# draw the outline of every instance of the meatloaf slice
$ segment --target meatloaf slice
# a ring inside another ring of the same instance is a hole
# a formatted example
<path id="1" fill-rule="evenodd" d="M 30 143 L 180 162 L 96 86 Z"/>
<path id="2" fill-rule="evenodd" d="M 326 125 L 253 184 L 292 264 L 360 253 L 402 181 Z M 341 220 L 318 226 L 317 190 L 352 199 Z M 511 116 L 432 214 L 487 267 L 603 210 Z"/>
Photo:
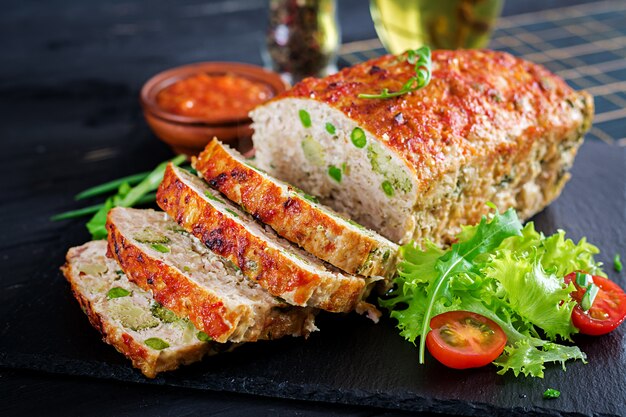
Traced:
<path id="1" fill-rule="evenodd" d="M 330 209 L 318 203 L 316 198 L 266 174 L 249 163 L 236 151 L 226 147 L 214 138 L 195 160 L 194 166 L 200 176 L 232 201 L 240 205 L 256 219 L 270 226 L 281 236 L 295 243 L 313 255 L 349 273 L 371 276 L 381 276 L 388 277 L 395 272 L 395 263 L 398 247 L 387 239 L 339 215 Z"/>
<path id="2" fill-rule="evenodd" d="M 160 372 L 175 369 L 182 364 L 189 364 L 199 360 L 205 355 L 228 349 L 233 345 L 211 342 L 188 321 L 177 316 L 153 300 L 149 293 L 129 281 L 116 262 L 106 257 L 107 245 L 105 241 L 92 241 L 68 251 L 66 264 L 61 268 L 71 287 L 73 293 L 92 324 L 102 335 L 105 342 L 111 345 L 133 362 L 133 366 L 139 369 L 146 377 L 153 378 Z"/>
<path id="3" fill-rule="evenodd" d="M 357 97 L 361 93 L 376 94 L 385 88 L 396 92 L 415 72 L 406 55 L 396 56 L 388 55 L 359 64 L 322 79 L 307 79 L 252 112 L 257 167 L 320 198 L 322 202 L 396 242 L 427 238 L 440 242 L 449 241 L 460 229 L 460 225 L 476 223 L 487 210 L 485 202 L 493 201 L 501 211 L 513 206 L 524 220 L 539 211 L 558 196 L 569 176 L 568 172 L 585 133 L 590 127 L 593 111 L 593 100 L 589 94 L 572 90 L 565 82 L 542 67 L 505 53 L 483 50 L 460 50 L 456 51 L 435 51 L 432 56 L 432 80 L 424 89 L 390 99 L 367 99 Z"/>
<path id="4" fill-rule="evenodd" d="M 125 208 L 114 208 L 109 213 L 107 221 L 109 255 L 116 259 L 131 281 L 146 291 L 151 291 L 156 301 L 180 315 L 186 317 L 217 342 L 239 342 L 278 338 L 286 335 L 307 336 L 313 329 L 314 311 L 309 308 L 294 308 L 271 296 L 255 283 L 248 280 L 228 261 L 213 253 L 162 212 Z"/>
<path id="5" fill-rule="evenodd" d="M 205 182 L 189 173 L 170 164 L 167 168 L 162 182 L 157 193 L 157 203 L 185 229 L 196 236 L 214 252 L 234 262 L 247 277 L 257 282 L 271 294 L 278 297 L 293 305 L 317 307 L 334 312 L 344 312 L 354 310 L 369 288 L 369 282 L 374 280 L 346 274 L 314 257 L 277 235 L 269 228 L 256 223 L 253 218 L 210 188 Z"/>

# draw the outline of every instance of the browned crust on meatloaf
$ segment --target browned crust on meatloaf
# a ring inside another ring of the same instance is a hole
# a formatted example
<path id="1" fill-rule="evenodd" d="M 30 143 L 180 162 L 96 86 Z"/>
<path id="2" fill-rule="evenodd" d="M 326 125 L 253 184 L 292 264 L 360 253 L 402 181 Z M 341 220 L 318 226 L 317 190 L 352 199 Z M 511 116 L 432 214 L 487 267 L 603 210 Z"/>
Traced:
<path id="1" fill-rule="evenodd" d="M 381 236 L 377 238 L 347 226 L 335 216 L 320 209 L 291 187 L 286 188 L 274 180 L 268 179 L 254 169 L 239 161 L 230 154 L 218 140 L 214 138 L 194 161 L 194 167 L 209 184 L 224 194 L 232 201 L 240 205 L 255 218 L 270 226 L 281 236 L 297 244 L 308 252 L 349 273 L 371 276 L 388 276 L 393 273 L 397 251 L 397 246 Z"/>
<path id="2" fill-rule="evenodd" d="M 104 342 L 111 345 L 119 352 L 131 360 L 134 367 L 139 369 L 147 378 L 154 378 L 159 372 L 176 369 L 180 364 L 188 364 L 198 361 L 205 355 L 214 353 L 211 343 L 201 344 L 184 349 L 179 348 L 176 358 L 170 357 L 166 360 L 162 355 L 147 348 L 129 334 L 105 320 L 94 308 L 91 302 L 82 293 L 74 277 L 81 273 L 72 269 L 72 259 L 79 256 L 83 246 L 69 249 L 66 258 L 66 264 L 60 268 L 70 285 L 74 296 L 87 316 L 91 324 L 102 336 Z"/>
<path id="3" fill-rule="evenodd" d="M 203 331 L 217 342 L 225 342 L 237 330 L 237 326 L 242 319 L 247 319 L 254 313 L 243 305 L 233 309 L 226 308 L 222 299 L 191 280 L 183 273 L 146 253 L 137 245 L 123 235 L 112 219 L 115 208 L 108 215 L 106 226 L 108 231 L 108 256 L 115 258 L 130 280 L 146 291 L 151 291 L 154 299 L 178 315 L 188 318 L 198 329 Z M 255 341 L 259 339 L 274 339 L 289 335 L 301 334 L 307 336 L 309 332 L 307 325 L 312 313 L 310 309 L 286 308 L 275 307 L 269 311 L 258 331 L 245 333 L 245 341 Z"/>
<path id="4" fill-rule="evenodd" d="M 165 211 L 180 225 L 202 241 L 212 251 L 234 262 L 247 277 L 256 281 L 271 294 L 282 298 L 290 304 L 301 306 L 307 305 L 334 312 L 345 312 L 353 310 L 363 294 L 366 282 L 362 279 L 342 279 L 338 286 L 337 280 L 314 273 L 301 267 L 261 238 L 250 233 L 241 223 L 219 211 L 208 201 L 183 182 L 171 164 L 169 164 L 157 193 L 157 203 Z M 311 298 L 314 293 L 324 295 L 316 299 Z"/>
<path id="5" fill-rule="evenodd" d="M 396 56 L 388 55 L 346 68 L 336 74 L 321 79 L 307 78 L 273 100 L 291 97 L 320 101 L 342 112 L 378 138 L 386 138 L 380 142 L 402 157 L 414 173 L 418 187 L 417 192 L 427 192 L 458 163 L 450 155 L 450 149 L 456 149 L 454 155 L 461 155 L 469 161 L 492 161 L 530 149 L 533 143 L 539 139 L 549 137 L 558 142 L 566 139 L 574 131 L 585 131 L 589 129 L 593 111 L 593 100 L 587 93 L 574 91 L 561 79 L 540 66 L 503 52 L 484 50 L 464 50 L 450 51 L 440 50 L 432 53 L 432 80 L 424 89 L 386 100 L 357 98 L 360 93 L 375 94 L 386 88 L 396 92 L 414 73 L 414 65 Z M 522 135 L 503 142 L 498 134 L 514 131 L 523 126 Z M 572 118 L 572 109 L 577 102 L 583 102 L 583 118 Z"/>

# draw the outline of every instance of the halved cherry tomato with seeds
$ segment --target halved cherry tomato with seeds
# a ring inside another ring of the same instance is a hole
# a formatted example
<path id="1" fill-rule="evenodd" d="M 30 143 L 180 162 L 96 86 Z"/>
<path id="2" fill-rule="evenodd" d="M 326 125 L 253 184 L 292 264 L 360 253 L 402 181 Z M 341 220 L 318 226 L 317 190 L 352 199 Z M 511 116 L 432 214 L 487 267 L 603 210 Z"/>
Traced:
<path id="1" fill-rule="evenodd" d="M 490 319 L 479 314 L 466 311 L 451 311 L 436 316 L 431 319 L 430 325 L 432 330 L 427 334 L 426 345 L 431 355 L 443 364 L 454 369 L 461 369 L 481 367 L 486 365 L 495 360 L 503 352 L 507 339 L 505 334 L 499 325 Z"/>
<path id="2" fill-rule="evenodd" d="M 586 292 L 586 288 L 579 286 L 576 280 L 576 272 L 573 272 L 564 277 L 565 283 L 573 282 L 577 290 L 569 294 L 578 304 L 574 309 L 572 315 L 572 323 L 582 333 L 588 335 L 601 335 L 606 334 L 612 331 L 622 323 L 626 317 L 626 294 L 619 285 L 605 278 L 598 276 L 591 276 L 592 281 L 599 289 L 594 301 L 590 308 L 586 311 L 582 309 L 580 304 Z"/>

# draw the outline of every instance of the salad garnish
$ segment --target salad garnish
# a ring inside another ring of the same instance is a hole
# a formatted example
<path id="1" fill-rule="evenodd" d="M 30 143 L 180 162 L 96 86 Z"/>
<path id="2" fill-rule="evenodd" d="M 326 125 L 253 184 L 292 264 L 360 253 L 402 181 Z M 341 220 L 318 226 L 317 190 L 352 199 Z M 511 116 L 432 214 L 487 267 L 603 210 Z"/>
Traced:
<path id="1" fill-rule="evenodd" d="M 546 399 L 555 399 L 560 397 L 561 392 L 555 389 L 549 388 L 545 390 L 545 391 L 543 394 L 543 398 Z"/>
<path id="2" fill-rule="evenodd" d="M 401 259 L 394 288 L 385 299 L 380 299 L 380 305 L 391 310 L 391 317 L 397 320 L 401 335 L 414 344 L 420 336 L 419 362 L 424 363 L 424 348 L 432 317 L 450 311 L 467 311 L 479 314 L 498 324 L 507 336 L 507 344 L 502 354 L 493 363 L 500 368 L 498 373 L 503 374 L 510 370 L 517 376 L 521 373 L 528 376 L 543 377 L 546 362 L 559 362 L 564 366 L 567 360 L 586 360 L 586 356 L 577 346 L 563 345 L 561 341 L 569 341 L 578 330 L 571 322 L 572 312 L 577 303 L 570 295 L 576 288 L 573 282 L 564 283 L 564 276 L 576 270 L 599 276 L 605 276 L 601 269 L 601 264 L 593 259 L 599 250 L 583 238 L 577 244 L 565 237 L 565 232 L 560 230 L 550 237 L 536 231 L 533 222 L 522 225 L 515 211 L 511 209 L 501 214 L 491 205 L 494 211 L 476 226 L 465 226 L 457 236 L 457 242 L 445 251 L 430 241 L 423 242 L 423 250 L 413 243 L 402 246 L 400 251 Z"/>

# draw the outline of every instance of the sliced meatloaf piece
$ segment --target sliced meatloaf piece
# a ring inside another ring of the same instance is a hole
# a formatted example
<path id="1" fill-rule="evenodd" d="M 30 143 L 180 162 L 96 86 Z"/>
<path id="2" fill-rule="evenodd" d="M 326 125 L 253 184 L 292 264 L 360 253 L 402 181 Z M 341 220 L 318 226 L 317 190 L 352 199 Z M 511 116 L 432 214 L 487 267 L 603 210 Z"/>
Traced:
<path id="1" fill-rule="evenodd" d="M 108 231 L 108 254 L 116 259 L 131 281 L 145 290 L 152 292 L 154 299 L 177 314 L 187 317 L 197 327 L 218 342 L 239 342 L 278 338 L 286 335 L 307 336 L 314 328 L 314 311 L 309 308 L 298 308 L 290 306 L 266 293 L 259 285 L 246 279 L 232 263 L 208 250 L 199 240 L 192 236 L 162 212 L 125 208 L 114 208 L 109 213 L 106 226 Z"/>
<path id="2" fill-rule="evenodd" d="M 590 127 L 593 111 L 593 100 L 589 94 L 572 90 L 565 82 L 542 67 L 504 53 L 484 50 L 460 50 L 456 51 L 435 51 L 432 56 L 432 81 L 421 90 L 389 99 L 358 98 L 359 93 L 377 94 L 384 88 L 397 92 L 415 72 L 406 55 L 396 56 L 388 55 L 359 64 L 322 79 L 307 79 L 252 112 L 257 167 L 318 197 L 323 203 L 396 242 L 427 238 L 440 242 L 450 241 L 463 224 L 475 224 L 487 210 L 485 202 L 493 201 L 501 211 L 513 206 L 524 220 L 539 211 L 558 196 L 569 176 L 568 172 L 585 133 Z"/>
<path id="3" fill-rule="evenodd" d="M 330 209 L 318 203 L 317 199 L 257 169 L 243 158 L 238 152 L 222 145 L 217 139 L 213 139 L 195 161 L 194 166 L 200 176 L 232 201 L 238 204 L 256 219 L 270 226 L 281 236 L 297 244 L 308 252 L 329 263 L 349 273 L 371 276 L 383 276 L 388 277 L 395 272 L 395 263 L 398 247 L 387 239 L 339 215 Z"/>
<path id="4" fill-rule="evenodd" d="M 66 264 L 61 268 L 71 287 L 73 293 L 92 324 L 102 335 L 105 342 L 111 345 L 133 362 L 133 366 L 137 368 L 147 377 L 154 378 L 158 372 L 175 369 L 182 364 L 188 364 L 199 360 L 205 355 L 229 349 L 231 345 L 212 342 L 186 319 L 182 319 L 153 300 L 150 294 L 129 281 L 126 276 L 115 261 L 106 257 L 107 245 L 105 241 L 92 241 L 68 251 Z"/>
<path id="5" fill-rule="evenodd" d="M 314 257 L 277 235 L 269 228 L 256 223 L 252 217 L 228 201 L 199 178 L 170 164 L 167 168 L 162 182 L 157 193 L 157 203 L 185 229 L 196 236 L 211 250 L 235 263 L 247 277 L 258 283 L 270 293 L 293 305 L 317 307 L 334 312 L 345 312 L 355 309 L 366 293 L 372 280 L 346 274 Z"/>

